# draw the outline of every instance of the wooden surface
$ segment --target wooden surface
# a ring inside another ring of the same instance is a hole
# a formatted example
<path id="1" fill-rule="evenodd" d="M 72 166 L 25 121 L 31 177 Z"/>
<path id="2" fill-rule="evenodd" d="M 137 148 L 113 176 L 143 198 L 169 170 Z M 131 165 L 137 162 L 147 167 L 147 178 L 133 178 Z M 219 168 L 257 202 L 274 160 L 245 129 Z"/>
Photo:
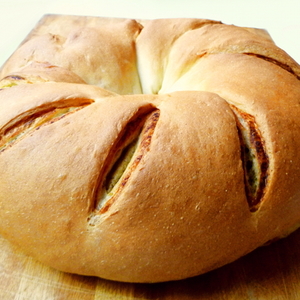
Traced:
<path id="1" fill-rule="evenodd" d="M 47 267 L 22 254 L 0 236 L 0 299 L 7 300 L 92 300 L 96 299 L 123 300 L 143 299 L 152 300 L 162 299 L 175 300 L 196 300 L 200 299 L 211 300 L 255 300 L 300 300 L 300 231 L 298 230 L 290 236 L 271 245 L 261 248 L 231 264 L 209 273 L 182 281 L 153 284 L 130 284 L 113 282 L 97 278 L 66 274 Z"/>

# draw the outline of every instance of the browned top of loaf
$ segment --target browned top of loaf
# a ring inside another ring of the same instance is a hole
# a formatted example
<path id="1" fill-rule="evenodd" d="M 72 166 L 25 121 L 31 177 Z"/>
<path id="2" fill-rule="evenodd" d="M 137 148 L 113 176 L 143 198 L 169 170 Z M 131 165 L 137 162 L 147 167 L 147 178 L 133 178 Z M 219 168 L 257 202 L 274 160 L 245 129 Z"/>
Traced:
<path id="1" fill-rule="evenodd" d="M 264 30 L 237 27 L 203 19 L 138 20 L 46 15 L 1 69 L 0 120 L 0 232 L 36 258 L 61 270 L 123 281 L 146 282 L 174 280 L 196 275 L 233 261 L 270 240 L 284 235 L 297 227 L 300 221 L 299 211 L 300 181 L 299 131 L 300 127 L 300 66 L 282 50 L 278 48 Z M 249 133 L 258 138 L 260 145 L 251 149 L 256 161 L 257 151 L 263 151 L 268 163 L 267 180 L 259 199 L 253 205 L 245 188 L 245 165 L 241 147 L 249 147 L 258 141 L 240 137 Z M 117 151 L 127 146 L 125 139 L 133 139 L 137 133 L 142 138 L 133 157 L 111 198 L 103 198 L 101 187 L 110 169 L 115 164 Z M 129 133 L 133 124 L 144 128 Z"/>

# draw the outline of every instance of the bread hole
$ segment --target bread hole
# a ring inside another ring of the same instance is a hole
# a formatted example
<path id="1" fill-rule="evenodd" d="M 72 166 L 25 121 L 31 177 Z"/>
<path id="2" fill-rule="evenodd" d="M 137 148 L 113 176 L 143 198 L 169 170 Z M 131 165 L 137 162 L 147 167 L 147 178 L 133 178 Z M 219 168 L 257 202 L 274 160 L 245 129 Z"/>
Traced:
<path id="1" fill-rule="evenodd" d="M 0 133 L 0 152 L 2 152 L 14 144 L 30 134 L 41 127 L 52 123 L 57 121 L 65 117 L 70 114 L 75 112 L 81 109 L 92 102 L 91 100 L 82 99 L 81 103 L 74 106 L 68 106 L 64 107 L 61 103 L 58 107 L 54 106 L 42 108 L 38 111 L 35 110 L 26 112 L 17 117 L 1 128 Z"/>
<path id="2" fill-rule="evenodd" d="M 241 145 L 241 158 L 243 163 L 245 187 L 246 194 L 250 211 L 253 212 L 257 210 L 261 202 L 266 189 L 268 174 L 269 163 L 268 156 L 265 150 L 264 142 L 253 116 L 243 111 L 232 105 L 231 106 L 236 118 L 238 134 Z"/>
<path id="3" fill-rule="evenodd" d="M 96 211 L 103 213 L 107 211 L 117 196 L 126 185 L 132 173 L 137 167 L 144 156 L 149 150 L 152 137 L 160 114 L 159 110 L 155 110 L 149 114 L 140 116 L 127 124 L 122 133 L 120 138 L 117 142 L 116 146 L 112 149 L 111 153 L 108 158 L 108 163 L 105 168 L 104 175 L 96 194 Z"/>

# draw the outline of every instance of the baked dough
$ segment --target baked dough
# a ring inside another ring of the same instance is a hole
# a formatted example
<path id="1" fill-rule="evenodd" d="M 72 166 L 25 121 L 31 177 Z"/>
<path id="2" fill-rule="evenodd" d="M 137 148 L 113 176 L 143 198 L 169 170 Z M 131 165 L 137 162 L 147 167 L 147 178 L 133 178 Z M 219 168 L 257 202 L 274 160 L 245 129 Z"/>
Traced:
<path id="1" fill-rule="evenodd" d="M 0 70 L 0 233 L 28 254 L 48 265 L 63 271 L 127 282 L 156 282 L 182 279 L 204 273 L 229 263 L 266 243 L 285 236 L 300 226 L 300 66 L 287 54 L 276 46 L 266 31 L 223 24 L 217 21 L 201 19 L 174 19 L 140 20 L 53 15 L 45 15 Z"/>

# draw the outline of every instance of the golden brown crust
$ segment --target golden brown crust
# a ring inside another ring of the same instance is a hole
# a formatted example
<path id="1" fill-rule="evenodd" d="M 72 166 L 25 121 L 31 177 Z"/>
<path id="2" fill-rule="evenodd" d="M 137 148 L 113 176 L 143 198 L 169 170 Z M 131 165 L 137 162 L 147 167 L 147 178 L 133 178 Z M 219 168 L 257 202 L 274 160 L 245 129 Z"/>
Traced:
<path id="1" fill-rule="evenodd" d="M 4 77 L 6 74 L 17 71 L 22 68 L 35 61 L 44 63 L 48 63 L 68 70 L 75 73 L 88 84 L 96 85 L 120 94 L 132 94 L 141 92 L 138 74 L 136 68 L 135 40 L 141 29 L 141 25 L 133 20 L 122 19 L 80 18 L 72 16 L 54 17 L 50 15 L 45 17 L 25 41 L 11 57 L 3 67 L 0 77 Z"/>
<path id="2" fill-rule="evenodd" d="M 299 65 L 282 50 L 276 47 L 269 35 L 263 30 L 243 28 L 203 19 L 135 20 L 48 15 L 44 17 L 2 68 L 1 74 L 8 84 L 22 76 L 25 84 L 0 89 L 0 232 L 35 258 L 60 270 L 122 281 L 141 282 L 153 282 L 180 279 L 204 273 L 234 260 L 275 238 L 288 234 L 300 224 L 299 206 L 300 188 L 300 158 L 299 154 L 300 102 Z"/>

